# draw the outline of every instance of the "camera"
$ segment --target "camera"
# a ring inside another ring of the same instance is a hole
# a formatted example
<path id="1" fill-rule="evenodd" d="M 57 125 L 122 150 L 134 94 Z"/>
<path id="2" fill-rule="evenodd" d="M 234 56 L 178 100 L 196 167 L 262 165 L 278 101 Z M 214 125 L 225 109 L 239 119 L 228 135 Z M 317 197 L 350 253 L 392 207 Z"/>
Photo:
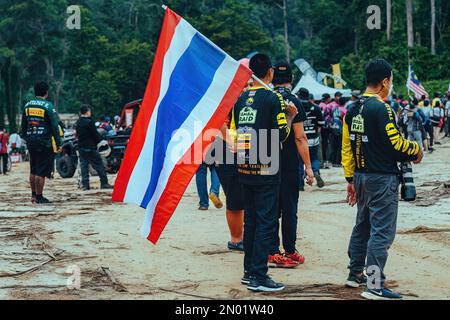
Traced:
<path id="1" fill-rule="evenodd" d="M 401 198 L 405 201 L 415 201 L 416 199 L 416 188 L 414 182 L 413 172 L 411 163 L 409 162 L 403 162 L 400 164 L 401 178 Z"/>

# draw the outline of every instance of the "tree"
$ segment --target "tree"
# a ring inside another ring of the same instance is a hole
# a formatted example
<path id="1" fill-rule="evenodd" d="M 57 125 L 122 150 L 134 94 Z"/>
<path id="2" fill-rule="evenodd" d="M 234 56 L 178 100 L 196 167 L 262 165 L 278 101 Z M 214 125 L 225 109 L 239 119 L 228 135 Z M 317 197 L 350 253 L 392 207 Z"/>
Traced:
<path id="1" fill-rule="evenodd" d="M 413 20 L 413 9 L 412 0 L 406 0 L 406 6 L 407 26 L 407 34 L 408 44 L 408 48 L 413 48 L 414 46 L 414 39 Z"/>
<path id="2" fill-rule="evenodd" d="M 430 0 L 431 8 L 431 54 L 434 55 L 436 54 L 436 43 L 435 39 L 436 21 L 436 9 L 435 0 Z"/>
<path id="3" fill-rule="evenodd" d="M 386 4 L 387 20 L 387 30 L 386 28 L 387 36 L 387 40 L 390 41 L 391 39 L 392 20 L 392 0 L 386 0 Z"/>

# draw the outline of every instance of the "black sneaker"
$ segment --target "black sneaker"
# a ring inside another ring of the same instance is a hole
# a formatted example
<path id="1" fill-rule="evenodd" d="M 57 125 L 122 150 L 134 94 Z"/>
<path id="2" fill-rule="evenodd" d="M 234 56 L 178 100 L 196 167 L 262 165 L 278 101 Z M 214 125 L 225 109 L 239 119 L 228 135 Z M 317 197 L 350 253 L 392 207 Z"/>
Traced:
<path id="1" fill-rule="evenodd" d="M 317 186 L 320 188 L 322 188 L 326 185 L 325 184 L 323 180 L 320 175 L 321 174 L 315 173 L 314 176 L 317 182 Z"/>
<path id="2" fill-rule="evenodd" d="M 101 185 L 101 189 L 111 189 L 115 188 L 111 185 L 107 183 L 108 184 L 103 184 Z"/>
<path id="3" fill-rule="evenodd" d="M 44 197 L 39 197 L 41 198 L 37 198 L 36 201 L 37 204 L 51 204 L 52 202 L 48 199 Z"/>
<path id="4" fill-rule="evenodd" d="M 277 283 L 274 281 L 269 277 L 267 277 L 267 278 L 263 280 L 259 280 L 255 278 L 251 278 L 249 283 L 247 287 L 248 290 L 256 292 L 275 292 L 283 290 L 286 287 L 281 283 Z"/>
<path id="5" fill-rule="evenodd" d="M 230 241 L 229 241 L 227 246 L 229 250 L 236 251 L 238 251 L 243 252 L 244 250 L 243 241 L 237 242 L 239 243 L 234 243 Z"/>
<path id="6" fill-rule="evenodd" d="M 361 286 L 366 286 L 367 282 L 367 277 L 362 273 L 358 274 L 353 272 L 350 272 L 350 273 L 347 280 L 345 284 L 346 287 L 353 288 L 358 288 Z"/>
<path id="7" fill-rule="evenodd" d="M 90 189 L 90 187 L 88 186 L 84 187 L 82 187 L 82 190 L 85 191 L 89 191 Z"/>
<path id="8" fill-rule="evenodd" d="M 241 279 L 241 284 L 245 285 L 249 285 L 251 280 L 255 277 L 252 276 L 248 274 L 250 273 L 247 272 L 244 272 L 244 274 L 242 278 Z"/>
<path id="9" fill-rule="evenodd" d="M 398 300 L 403 298 L 401 295 L 386 288 L 378 289 L 370 289 L 366 288 L 366 290 L 360 295 L 364 298 L 370 300 Z"/>

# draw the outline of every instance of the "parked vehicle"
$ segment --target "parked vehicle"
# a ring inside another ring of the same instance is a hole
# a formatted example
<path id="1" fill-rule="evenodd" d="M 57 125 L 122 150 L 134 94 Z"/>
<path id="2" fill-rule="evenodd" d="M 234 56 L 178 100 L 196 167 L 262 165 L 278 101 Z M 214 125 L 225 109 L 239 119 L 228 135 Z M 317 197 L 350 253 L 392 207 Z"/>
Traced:
<path id="1" fill-rule="evenodd" d="M 118 125 L 117 131 L 108 133 L 104 129 L 99 129 L 102 138 L 108 142 L 111 152 L 108 156 L 103 158 L 107 173 L 115 174 L 119 171 L 131 133 L 135 121 L 141 106 L 142 100 L 136 100 L 125 105 L 123 108 Z M 58 154 L 56 158 L 56 170 L 62 178 L 69 178 L 73 177 L 77 169 L 78 163 L 77 142 L 74 131 L 70 130 L 65 130 L 62 147 L 62 153 Z M 89 168 L 92 176 L 97 174 L 93 168 Z"/>
<path id="2" fill-rule="evenodd" d="M 77 145 L 77 141 L 75 136 L 75 132 L 72 130 L 65 130 L 63 139 L 62 148 L 62 152 L 56 155 L 56 169 L 59 174 L 62 178 L 70 178 L 74 176 L 78 163 Z"/>
<path id="3" fill-rule="evenodd" d="M 140 109 L 143 100 L 137 100 L 124 105 L 118 124 L 118 132 L 114 135 L 106 135 L 106 138 L 111 148 L 111 155 L 107 159 L 107 173 L 114 173 L 118 172 L 125 153 L 126 148 L 128 144 L 134 124 Z"/>

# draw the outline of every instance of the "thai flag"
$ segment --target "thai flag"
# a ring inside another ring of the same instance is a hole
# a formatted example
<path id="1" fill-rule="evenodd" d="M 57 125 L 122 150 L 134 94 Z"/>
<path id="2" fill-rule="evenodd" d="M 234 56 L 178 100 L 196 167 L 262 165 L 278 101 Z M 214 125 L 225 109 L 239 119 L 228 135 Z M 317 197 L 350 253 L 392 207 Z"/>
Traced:
<path id="1" fill-rule="evenodd" d="M 192 177 L 197 170 L 206 152 L 214 140 L 214 136 L 204 137 L 204 133 L 211 129 L 219 129 L 225 121 L 227 116 L 252 74 L 248 68 L 240 64 L 210 41 L 174 12 L 167 7 L 157 50 L 141 108 L 130 138 L 126 153 L 116 180 L 112 200 L 116 202 L 135 203 L 146 209 L 145 218 L 141 231 L 142 235 L 155 244 L 178 205 Z"/>

